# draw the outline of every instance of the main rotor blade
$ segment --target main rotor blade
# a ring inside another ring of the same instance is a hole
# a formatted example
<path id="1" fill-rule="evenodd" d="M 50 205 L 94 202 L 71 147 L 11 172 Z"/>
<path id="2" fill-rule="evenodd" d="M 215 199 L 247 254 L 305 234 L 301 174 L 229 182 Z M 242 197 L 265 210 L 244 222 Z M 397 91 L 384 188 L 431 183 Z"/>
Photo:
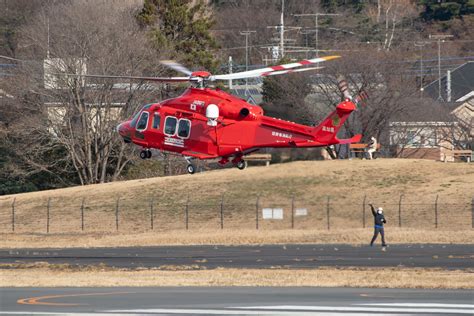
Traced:
<path id="1" fill-rule="evenodd" d="M 125 76 L 103 75 L 88 75 L 74 74 L 70 74 L 54 73 L 54 75 L 65 76 L 81 77 L 94 78 L 117 79 L 123 79 L 140 80 L 160 82 L 186 82 L 193 81 L 194 79 L 187 77 L 153 77 L 131 76 Z"/>
<path id="2" fill-rule="evenodd" d="M 192 72 L 184 66 L 180 64 L 175 61 L 171 60 L 161 60 L 160 63 L 174 70 L 185 74 L 189 76 L 193 73 Z"/>
<path id="3" fill-rule="evenodd" d="M 288 73 L 292 73 L 308 71 L 315 70 L 323 69 L 325 67 L 311 67 L 309 68 L 293 69 L 287 70 L 277 71 L 266 73 L 261 74 L 262 77 L 269 76 L 284 74 Z"/>
<path id="4" fill-rule="evenodd" d="M 329 56 L 300 61 L 298 62 L 274 66 L 258 69 L 241 72 L 231 74 L 215 75 L 208 78 L 211 80 L 220 80 L 241 79 L 254 77 L 258 77 L 265 73 L 270 73 L 276 71 L 282 71 L 307 65 L 314 64 L 338 58 L 341 57 L 336 55 L 334 56 Z"/>

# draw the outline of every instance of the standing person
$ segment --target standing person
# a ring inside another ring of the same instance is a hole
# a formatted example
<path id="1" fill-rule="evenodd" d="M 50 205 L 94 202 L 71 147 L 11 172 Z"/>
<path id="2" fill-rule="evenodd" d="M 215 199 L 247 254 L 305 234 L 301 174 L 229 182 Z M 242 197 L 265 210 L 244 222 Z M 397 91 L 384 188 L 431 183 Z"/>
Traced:
<path id="1" fill-rule="evenodd" d="M 367 152 L 370 160 L 374 159 L 373 158 L 373 154 L 377 149 L 377 142 L 376 138 L 372 136 L 371 139 L 370 143 L 368 144 L 368 148 Z"/>
<path id="2" fill-rule="evenodd" d="M 378 236 L 379 232 L 380 233 L 382 240 L 382 247 L 386 247 L 387 246 L 385 241 L 384 234 L 384 225 L 386 222 L 386 220 L 383 214 L 383 209 L 379 206 L 376 210 L 372 204 L 369 204 L 371 208 L 372 213 L 374 217 L 374 234 L 370 244 L 371 247 Z"/>

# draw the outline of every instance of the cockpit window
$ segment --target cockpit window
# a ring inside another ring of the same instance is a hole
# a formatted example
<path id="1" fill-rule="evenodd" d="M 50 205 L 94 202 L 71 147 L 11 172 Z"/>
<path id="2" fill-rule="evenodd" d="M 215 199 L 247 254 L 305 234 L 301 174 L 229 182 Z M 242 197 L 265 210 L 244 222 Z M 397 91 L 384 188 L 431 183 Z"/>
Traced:
<path id="1" fill-rule="evenodd" d="M 133 128 L 135 128 L 136 124 L 141 112 L 150 108 L 152 104 L 147 104 L 137 112 L 133 117 L 132 121 L 130 122 L 130 126 Z"/>
<path id="2" fill-rule="evenodd" d="M 135 128 L 138 118 L 141 112 L 140 111 L 136 113 L 133 118 L 130 124 L 131 127 L 134 128 Z"/>
<path id="3" fill-rule="evenodd" d="M 165 121 L 164 134 L 171 136 L 172 136 L 175 134 L 176 130 L 177 120 L 175 117 L 169 116 L 167 116 Z"/>
<path id="4" fill-rule="evenodd" d="M 136 129 L 139 131 L 143 131 L 144 130 L 147 128 L 148 119 L 149 117 L 149 113 L 147 112 L 142 112 L 142 113 L 137 123 Z"/>
<path id="5" fill-rule="evenodd" d="M 178 136 L 182 138 L 188 138 L 190 134 L 191 123 L 189 120 L 185 119 L 180 119 L 178 125 Z"/>

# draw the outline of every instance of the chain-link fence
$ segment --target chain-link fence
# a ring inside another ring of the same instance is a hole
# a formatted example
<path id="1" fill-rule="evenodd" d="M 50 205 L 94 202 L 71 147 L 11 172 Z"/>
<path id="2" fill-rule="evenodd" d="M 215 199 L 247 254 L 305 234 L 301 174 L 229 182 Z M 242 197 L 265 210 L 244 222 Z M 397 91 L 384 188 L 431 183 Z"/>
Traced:
<path id="1" fill-rule="evenodd" d="M 293 197 L 276 201 L 259 196 L 245 200 L 234 200 L 223 195 L 218 199 L 204 203 L 196 202 L 185 196 L 182 201 L 171 203 L 156 198 L 129 200 L 118 197 L 107 202 L 88 201 L 87 197 L 55 198 L 46 198 L 40 207 L 29 205 L 32 201 L 20 201 L 15 198 L 10 201 L 4 200 L 0 202 L 0 232 L 35 233 L 106 232 L 118 231 L 125 232 L 163 231 L 195 229 L 258 229 L 262 230 L 283 229 L 313 229 L 318 230 L 344 228 L 365 228 L 373 225 L 373 216 L 366 197 L 359 200 L 338 200 L 329 196 L 314 197 L 310 201 Z M 386 203 L 382 205 L 388 225 L 407 228 L 440 229 L 464 230 L 474 228 L 474 200 L 451 204 L 442 203 L 437 196 L 433 203 L 405 203 L 401 194 L 398 203 Z"/>

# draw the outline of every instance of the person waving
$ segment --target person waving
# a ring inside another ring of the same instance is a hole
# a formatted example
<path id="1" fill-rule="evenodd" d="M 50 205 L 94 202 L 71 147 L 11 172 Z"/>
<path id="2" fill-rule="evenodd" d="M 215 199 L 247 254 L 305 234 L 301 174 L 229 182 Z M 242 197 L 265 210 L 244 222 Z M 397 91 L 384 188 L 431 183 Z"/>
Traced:
<path id="1" fill-rule="evenodd" d="M 376 210 L 372 204 L 368 204 L 371 208 L 372 213 L 374 217 L 374 234 L 369 246 L 373 246 L 373 244 L 378 236 L 379 232 L 380 233 L 382 240 L 382 247 L 386 247 L 387 245 L 385 241 L 384 232 L 384 224 L 387 223 L 387 222 L 383 214 L 383 210 L 380 206 Z"/>

